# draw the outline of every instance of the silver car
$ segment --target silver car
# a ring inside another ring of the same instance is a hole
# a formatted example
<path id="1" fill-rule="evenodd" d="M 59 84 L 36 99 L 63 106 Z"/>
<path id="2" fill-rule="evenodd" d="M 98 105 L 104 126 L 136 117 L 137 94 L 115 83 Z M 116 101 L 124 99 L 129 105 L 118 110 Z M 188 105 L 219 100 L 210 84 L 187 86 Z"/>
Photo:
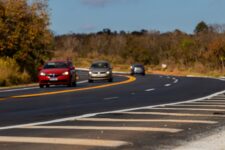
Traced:
<path id="1" fill-rule="evenodd" d="M 109 62 L 105 61 L 96 61 L 92 63 L 89 70 L 89 83 L 91 83 L 95 80 L 109 80 L 107 81 L 111 82 L 113 81 L 112 68 Z"/>

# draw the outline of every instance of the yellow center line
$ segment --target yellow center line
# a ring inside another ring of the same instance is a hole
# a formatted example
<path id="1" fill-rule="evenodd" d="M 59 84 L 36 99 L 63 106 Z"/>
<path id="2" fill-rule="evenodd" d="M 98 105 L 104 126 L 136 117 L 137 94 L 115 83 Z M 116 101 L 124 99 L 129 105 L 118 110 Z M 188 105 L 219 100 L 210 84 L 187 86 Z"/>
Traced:
<path id="1" fill-rule="evenodd" d="M 74 89 L 64 90 L 49 92 L 45 92 L 33 94 L 27 94 L 14 96 L 8 97 L 11 98 L 25 98 L 34 97 L 41 96 L 50 95 L 59 94 L 73 92 L 83 91 L 88 90 L 97 89 L 109 87 L 118 85 L 127 84 L 135 81 L 136 79 L 136 78 L 132 76 L 119 75 L 117 76 L 122 76 L 128 78 L 128 80 L 122 81 L 121 82 L 117 82 L 109 84 L 95 86 L 82 88 L 78 88 Z"/>

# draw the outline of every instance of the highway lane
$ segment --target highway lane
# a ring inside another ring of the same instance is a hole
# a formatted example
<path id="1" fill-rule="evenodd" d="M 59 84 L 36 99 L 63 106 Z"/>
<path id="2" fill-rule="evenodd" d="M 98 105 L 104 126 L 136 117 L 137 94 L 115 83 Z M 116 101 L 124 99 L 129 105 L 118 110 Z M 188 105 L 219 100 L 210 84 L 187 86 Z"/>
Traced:
<path id="1" fill-rule="evenodd" d="M 41 122 L 55 119 L 79 116 L 85 114 L 124 109 L 178 102 L 205 96 L 225 89 L 225 82 L 219 80 L 203 78 L 191 78 L 167 76 L 155 75 L 148 75 L 146 76 L 136 76 L 136 80 L 130 83 L 101 88 L 69 92 L 57 94 L 22 98 L 9 98 L 10 96 L 17 95 L 32 94 L 46 92 L 60 91 L 104 85 L 109 85 L 109 82 L 85 83 L 79 84 L 78 87 L 56 87 L 40 89 L 34 89 L 0 93 L 1 97 L 5 97 L 5 100 L 0 101 L 1 110 L 0 111 L 0 146 L 4 149 L 35 149 L 89 149 L 90 147 L 100 149 L 99 146 L 103 149 L 111 146 L 118 147 L 127 145 L 129 149 L 154 149 L 163 145 L 169 145 L 173 143 L 181 138 L 185 139 L 192 135 L 221 126 L 224 123 L 217 123 L 224 118 L 218 119 L 214 114 L 204 112 L 213 112 L 211 110 L 224 110 L 215 106 L 208 107 L 203 111 L 205 107 L 195 106 L 199 103 L 188 103 L 186 107 L 179 105 L 153 109 L 144 109 L 136 110 L 141 113 L 131 112 L 135 114 L 120 114 L 114 113 L 94 116 L 88 120 L 67 121 L 65 120 L 58 123 L 36 126 L 24 126 L 20 129 L 2 130 L 2 127 L 37 122 Z M 128 77 L 119 76 L 115 76 L 115 83 L 126 81 Z M 17 138 L 32 144 L 16 144 Z M 95 143 L 101 142 L 97 146 L 92 143 L 94 139 L 101 139 Z M 82 81 L 87 79 L 87 72 L 82 72 L 84 75 Z M 225 96 L 221 96 L 221 103 L 225 101 Z M 158 114 L 151 116 L 143 112 Z M 62 143 L 60 146 L 53 142 L 56 141 Z M 84 140 L 83 147 L 80 139 Z M 188 111 L 191 104 L 192 111 Z M 57 137 L 57 139 L 51 139 L 51 137 Z M 45 145 L 43 141 L 49 141 Z M 34 145 L 35 142 L 42 144 Z M 172 115 L 170 117 L 161 115 Z M 66 144 L 68 141 L 70 146 Z M 104 146 L 104 142 L 108 143 Z"/>
<path id="2" fill-rule="evenodd" d="M 219 80 L 202 78 L 194 78 L 174 77 L 155 75 L 149 75 L 145 76 L 137 76 L 135 81 L 127 84 L 97 89 L 85 90 L 86 91 L 71 92 L 51 95 L 23 98 L 10 98 L 0 101 L 1 110 L 0 111 L 0 126 L 20 124 L 32 122 L 49 120 L 59 118 L 90 113 L 107 111 L 153 105 L 182 101 L 201 97 L 223 90 L 225 86 L 224 82 Z M 74 88 L 62 87 L 56 87 L 40 89 L 39 88 L 35 89 L 1 93 L 1 97 L 6 97 L 18 95 L 31 94 L 46 92 L 58 91 L 70 89 L 82 88 L 92 86 L 92 87 L 104 84 L 110 84 L 107 82 L 98 82 L 93 84 L 87 83 L 83 83 Z M 128 79 L 125 77 L 115 76 L 115 82 L 119 82 Z M 87 77 L 87 72 L 82 72 L 83 77 Z M 179 81 L 175 83 L 176 79 Z M 171 86 L 165 86 L 169 84 Z"/>

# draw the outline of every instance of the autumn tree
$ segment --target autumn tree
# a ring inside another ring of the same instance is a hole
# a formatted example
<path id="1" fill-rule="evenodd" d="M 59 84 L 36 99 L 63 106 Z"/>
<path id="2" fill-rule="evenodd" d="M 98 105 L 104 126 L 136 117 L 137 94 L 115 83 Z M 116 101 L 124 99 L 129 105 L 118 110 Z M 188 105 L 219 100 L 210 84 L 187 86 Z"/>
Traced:
<path id="1" fill-rule="evenodd" d="M 48 8 L 47 1 L 43 0 L 30 1 L 28 0 L 0 0 L 0 57 L 9 57 L 15 59 L 21 68 L 19 69 L 23 70 L 25 69 L 33 75 L 35 74 L 36 68 L 37 66 L 50 56 L 51 52 L 49 50 L 53 40 L 52 32 L 49 29 L 49 21 Z"/>
<path id="2" fill-rule="evenodd" d="M 225 63 L 225 39 L 220 37 L 215 39 L 210 43 L 209 42 L 208 48 L 208 52 L 204 55 L 206 55 L 206 59 L 207 58 L 211 61 L 215 63 L 215 66 L 221 66 L 221 70 L 224 71 Z"/>

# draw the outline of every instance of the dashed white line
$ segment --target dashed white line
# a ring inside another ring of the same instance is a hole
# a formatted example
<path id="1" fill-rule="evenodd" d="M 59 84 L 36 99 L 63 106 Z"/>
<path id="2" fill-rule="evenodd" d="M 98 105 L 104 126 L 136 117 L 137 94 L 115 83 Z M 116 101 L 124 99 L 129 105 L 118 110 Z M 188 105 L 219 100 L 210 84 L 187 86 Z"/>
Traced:
<path id="1" fill-rule="evenodd" d="M 166 84 L 163 86 L 167 87 L 171 86 L 171 84 Z"/>
<path id="2" fill-rule="evenodd" d="M 107 97 L 109 98 L 104 98 L 104 100 L 112 100 L 120 98 L 118 97 Z"/>
<path id="3" fill-rule="evenodd" d="M 148 92 L 153 91 L 156 89 L 152 88 L 151 89 L 147 89 L 144 91 Z"/>
<path id="4" fill-rule="evenodd" d="M 110 140 L 105 140 L 87 139 L 67 138 L 53 138 L 35 137 L 22 137 L 16 136 L 12 137 L 8 136 L 0 136 L 0 142 L 6 142 L 21 143 L 25 143 L 42 144 L 54 144 L 71 145 L 89 146 L 107 147 L 118 147 L 127 145 L 131 145 L 132 143 L 124 141 Z"/>
<path id="5" fill-rule="evenodd" d="M 176 83 L 180 80 L 177 79 L 172 83 Z"/>

